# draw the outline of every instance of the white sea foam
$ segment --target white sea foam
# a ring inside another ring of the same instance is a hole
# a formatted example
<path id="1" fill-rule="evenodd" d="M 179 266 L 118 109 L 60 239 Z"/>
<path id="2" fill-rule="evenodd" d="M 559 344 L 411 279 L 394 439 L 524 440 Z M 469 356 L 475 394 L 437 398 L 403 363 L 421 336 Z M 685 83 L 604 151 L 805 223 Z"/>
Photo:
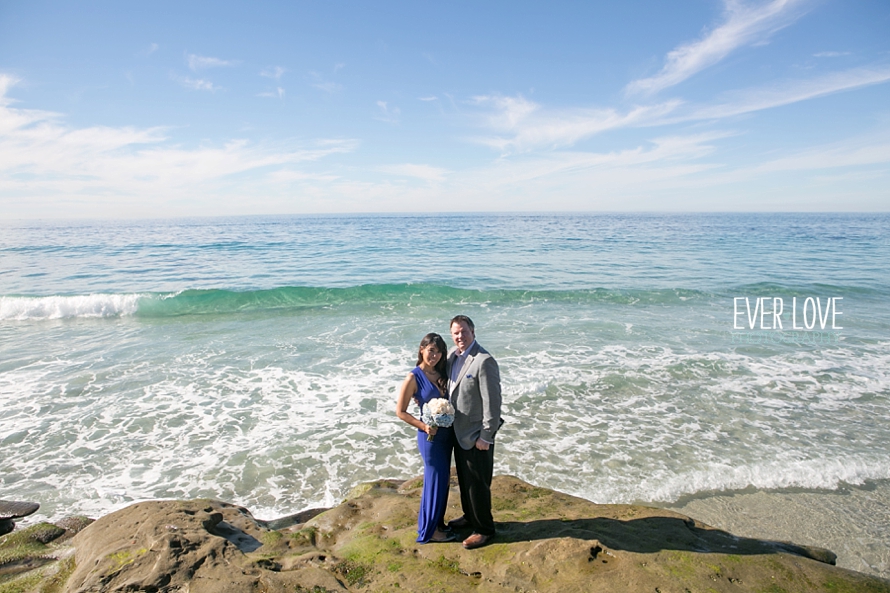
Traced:
<path id="1" fill-rule="evenodd" d="M 0 496 L 37 495 L 44 510 L 55 517 L 77 511 L 97 515 L 141 499 L 215 497 L 243 504 L 261 518 L 273 518 L 313 506 L 327 506 L 341 499 L 357 482 L 385 477 L 406 478 L 421 473 L 413 432 L 393 415 L 395 395 L 417 352 L 408 346 L 429 329 L 441 329 L 443 313 L 430 306 L 388 311 L 342 307 L 307 313 L 213 320 L 186 318 L 128 324 L 126 336 L 116 324 L 71 324 L 63 328 L 8 326 L 9 336 L 42 336 L 15 342 L 16 355 L 30 362 L 0 373 L 0 397 L 10 429 L 3 445 L 10 471 L 0 481 Z M 644 323 L 634 325 L 632 338 L 595 342 L 594 315 L 529 310 L 513 335 L 516 314 L 480 323 L 480 341 L 498 356 L 504 382 L 504 427 L 499 437 L 496 470 L 600 502 L 669 501 L 693 493 L 750 488 L 835 488 L 838 484 L 890 477 L 888 458 L 890 343 L 880 342 L 858 349 L 788 350 L 765 356 L 671 344 Z M 624 324 L 616 324 L 618 335 L 626 336 Z"/>
<path id="2" fill-rule="evenodd" d="M 210 364 L 225 352 L 209 349 L 175 358 L 159 376 L 152 365 L 133 368 L 119 385 L 123 393 L 112 393 L 101 385 L 90 385 L 74 399 L 58 397 L 51 387 L 62 376 L 76 380 L 71 369 L 41 363 L 0 375 L 0 398 L 13 404 L 8 420 L 20 438 L 7 444 L 10 454 L 16 454 L 16 473 L 34 483 L 43 474 L 53 473 L 53 489 L 40 494 L 48 512 L 57 516 L 72 512 L 110 511 L 130 502 L 154 498 L 187 498 L 209 496 L 246 503 L 257 516 L 271 518 L 310 506 L 329 505 L 340 499 L 358 481 L 420 473 L 421 465 L 413 444 L 414 431 L 397 421 L 393 412 L 398 379 L 407 372 L 410 353 L 400 352 L 398 364 L 381 364 L 377 361 L 393 358 L 390 352 L 372 348 L 358 358 L 345 360 L 340 371 L 325 373 L 269 366 L 253 369 L 229 365 L 215 367 Z M 76 471 L 62 471 L 62 465 L 77 467 Z"/>
<path id="3" fill-rule="evenodd" d="M 0 320 L 31 320 L 73 318 L 79 317 L 92 318 L 111 317 L 131 315 L 136 312 L 139 300 L 147 295 L 140 294 L 91 294 L 87 295 L 35 297 L 18 297 L 4 296 L 0 297 Z"/>

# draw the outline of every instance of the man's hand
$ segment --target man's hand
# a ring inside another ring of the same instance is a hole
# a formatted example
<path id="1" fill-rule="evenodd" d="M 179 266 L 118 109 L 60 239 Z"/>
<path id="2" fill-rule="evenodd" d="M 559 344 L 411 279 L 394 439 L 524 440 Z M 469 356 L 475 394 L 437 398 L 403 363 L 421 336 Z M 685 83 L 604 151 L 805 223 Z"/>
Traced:
<path id="1" fill-rule="evenodd" d="M 490 444 L 480 438 L 478 438 L 475 444 L 476 449 L 480 450 L 485 451 L 489 450 L 490 446 Z"/>

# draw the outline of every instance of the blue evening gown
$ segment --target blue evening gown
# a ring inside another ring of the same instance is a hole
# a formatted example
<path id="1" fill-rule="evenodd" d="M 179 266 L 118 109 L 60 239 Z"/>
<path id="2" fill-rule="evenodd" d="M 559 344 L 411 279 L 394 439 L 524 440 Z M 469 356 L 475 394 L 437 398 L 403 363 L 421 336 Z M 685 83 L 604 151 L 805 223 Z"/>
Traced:
<path id="1" fill-rule="evenodd" d="M 450 472 L 453 443 L 453 429 L 439 427 L 433 441 L 427 441 L 427 433 L 419 429 L 417 435 L 417 443 L 424 465 L 424 478 L 418 517 L 418 535 L 417 542 L 427 543 L 440 525 L 444 527 L 444 519 L 449 491 Z M 412 369 L 418 389 L 414 397 L 420 407 L 434 398 L 442 397 L 437 387 L 430 381 L 419 367 Z"/>

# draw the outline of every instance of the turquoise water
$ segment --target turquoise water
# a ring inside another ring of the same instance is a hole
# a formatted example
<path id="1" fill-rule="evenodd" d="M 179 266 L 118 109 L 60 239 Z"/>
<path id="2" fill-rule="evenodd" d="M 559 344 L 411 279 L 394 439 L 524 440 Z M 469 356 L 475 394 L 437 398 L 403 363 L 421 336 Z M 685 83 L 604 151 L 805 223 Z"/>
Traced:
<path id="1" fill-rule="evenodd" d="M 599 502 L 674 501 L 688 495 L 745 489 L 834 489 L 890 476 L 890 215 L 758 214 L 654 215 L 538 215 L 285 217 L 122 222 L 13 222 L 0 225 L 0 401 L 4 410 L 0 443 L 0 499 L 35 499 L 49 519 L 76 512 L 98 515 L 144 498 L 214 497 L 242 504 L 264 519 L 339 500 L 355 483 L 380 477 L 410 477 L 422 471 L 410 431 L 393 413 L 396 389 L 414 361 L 417 343 L 428 330 L 447 334 L 449 317 L 462 312 L 476 320 L 478 340 L 497 356 L 503 370 L 505 427 L 499 437 L 496 470 Z M 733 328 L 735 297 L 784 299 L 785 330 Z M 839 298 L 836 329 L 790 330 L 793 300 Z"/>

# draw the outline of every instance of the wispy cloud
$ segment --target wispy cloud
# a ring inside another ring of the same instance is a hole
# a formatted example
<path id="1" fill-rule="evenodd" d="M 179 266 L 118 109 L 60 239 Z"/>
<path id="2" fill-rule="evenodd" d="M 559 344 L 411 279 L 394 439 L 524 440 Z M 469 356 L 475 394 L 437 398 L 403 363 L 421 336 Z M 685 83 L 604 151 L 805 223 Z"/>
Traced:
<path id="1" fill-rule="evenodd" d="M 238 65 L 241 61 L 225 60 L 213 57 L 201 56 L 194 54 L 186 54 L 186 61 L 188 66 L 192 71 L 196 72 L 201 69 L 220 67 L 229 67 Z"/>
<path id="2" fill-rule="evenodd" d="M 444 181 L 449 171 L 446 169 L 423 164 L 399 164 L 381 167 L 378 170 L 385 173 L 405 177 L 410 177 L 420 179 L 429 182 L 439 182 Z"/>
<path id="3" fill-rule="evenodd" d="M 846 56 L 851 55 L 851 52 L 826 51 L 820 52 L 813 54 L 813 57 L 822 58 L 830 58 Z"/>
<path id="4" fill-rule="evenodd" d="M 787 105 L 831 94 L 883 83 L 890 81 L 890 65 L 877 65 L 826 74 L 809 79 L 785 81 L 768 86 L 746 89 L 724 93 L 712 104 L 689 104 L 680 100 L 672 100 L 620 110 L 606 107 L 600 108 L 548 109 L 519 95 L 514 97 L 494 96 L 477 96 L 472 99 L 471 104 L 491 108 L 484 116 L 482 125 L 497 134 L 472 137 L 472 141 L 494 148 L 504 153 L 559 149 L 569 147 L 587 138 L 612 130 L 630 127 L 650 127 L 702 120 L 716 120 Z"/>
<path id="5" fill-rule="evenodd" d="M 277 87 L 276 92 L 265 92 L 256 94 L 258 97 L 269 98 L 274 98 L 283 99 L 285 95 L 285 90 L 281 87 Z"/>
<path id="6" fill-rule="evenodd" d="M 138 55 L 144 56 L 148 56 L 154 53 L 159 49 L 159 45 L 156 43 L 151 43 L 148 47 L 140 51 Z"/>
<path id="7" fill-rule="evenodd" d="M 758 172 L 831 170 L 840 168 L 861 167 L 890 164 L 890 139 L 886 135 L 863 138 L 858 140 L 819 146 L 803 151 L 770 160 L 757 166 L 754 171 Z"/>
<path id="8" fill-rule="evenodd" d="M 418 100 L 427 102 L 434 101 L 438 100 L 438 97 L 434 96 L 429 96 L 425 97 L 419 97 Z"/>
<path id="9" fill-rule="evenodd" d="M 333 94 L 342 90 L 343 86 L 338 83 L 324 79 L 317 71 L 309 71 L 310 81 L 309 85 L 330 94 Z"/>
<path id="10" fill-rule="evenodd" d="M 10 104 L 14 101 L 7 96 L 8 90 L 20 82 L 20 79 L 11 76 L 6 74 L 0 74 L 0 106 L 5 106 Z M 1 123 L 4 120 L 0 120 Z"/>
<path id="11" fill-rule="evenodd" d="M 776 32 L 792 23 L 803 13 L 803 6 L 807 0 L 770 0 L 764 3 L 747 4 L 739 0 L 724 0 L 725 10 L 725 20 L 721 25 L 707 33 L 699 40 L 681 45 L 668 53 L 662 70 L 654 76 L 633 81 L 626 86 L 626 92 L 630 94 L 651 94 L 680 83 L 702 70 L 719 62 L 739 47 L 763 41 Z"/>
<path id="12" fill-rule="evenodd" d="M 287 70 L 280 66 L 272 66 L 264 68 L 260 73 L 260 77 L 261 76 L 278 80 L 284 75 Z"/>
<path id="13" fill-rule="evenodd" d="M 890 66 L 875 66 L 852 69 L 847 71 L 829 73 L 812 79 L 786 81 L 771 87 L 765 87 L 725 93 L 722 102 L 712 106 L 692 107 L 690 115 L 680 117 L 680 119 L 718 119 L 786 105 L 835 93 L 890 81 Z"/>
<path id="14" fill-rule="evenodd" d="M 390 107 L 386 101 L 377 101 L 376 104 L 378 108 L 378 111 L 375 119 L 396 125 L 399 122 L 400 110 L 397 106 Z"/>
<path id="15" fill-rule="evenodd" d="M 732 135 L 724 132 L 710 132 L 699 134 L 656 137 L 642 145 L 627 149 L 606 152 L 563 151 L 525 156 L 508 160 L 500 160 L 497 168 L 509 171 L 504 177 L 512 183 L 563 175 L 572 172 L 585 171 L 603 171 L 617 169 L 628 170 L 656 166 L 669 166 L 676 167 L 686 173 L 715 167 L 711 165 L 690 162 L 715 152 L 714 141 Z"/>
<path id="16" fill-rule="evenodd" d="M 331 94 L 341 91 L 344 88 L 341 84 L 330 81 L 319 82 L 311 83 L 310 86 Z"/>
<path id="17" fill-rule="evenodd" d="M 186 76 L 181 76 L 171 72 L 171 78 L 185 88 L 193 90 L 198 90 L 214 92 L 222 88 L 208 80 L 200 78 L 193 78 Z"/>
<path id="18" fill-rule="evenodd" d="M 526 99 L 521 94 L 514 97 L 495 95 L 474 96 L 471 102 L 478 105 L 492 105 L 496 112 L 488 117 L 490 126 L 497 129 L 512 130 L 532 113 L 539 109 L 539 105 Z"/>
<path id="19" fill-rule="evenodd" d="M 475 141 L 503 151 L 515 151 L 522 152 L 541 148 L 550 149 L 570 146 L 585 138 L 613 129 L 644 124 L 658 119 L 675 110 L 682 103 L 676 100 L 649 106 L 638 106 L 624 112 L 611 108 L 595 108 L 563 110 L 545 110 L 539 105 L 522 97 L 480 96 L 473 99 L 474 104 L 492 106 L 495 110 L 486 117 L 488 127 L 501 133 L 496 136 L 476 137 Z"/>

